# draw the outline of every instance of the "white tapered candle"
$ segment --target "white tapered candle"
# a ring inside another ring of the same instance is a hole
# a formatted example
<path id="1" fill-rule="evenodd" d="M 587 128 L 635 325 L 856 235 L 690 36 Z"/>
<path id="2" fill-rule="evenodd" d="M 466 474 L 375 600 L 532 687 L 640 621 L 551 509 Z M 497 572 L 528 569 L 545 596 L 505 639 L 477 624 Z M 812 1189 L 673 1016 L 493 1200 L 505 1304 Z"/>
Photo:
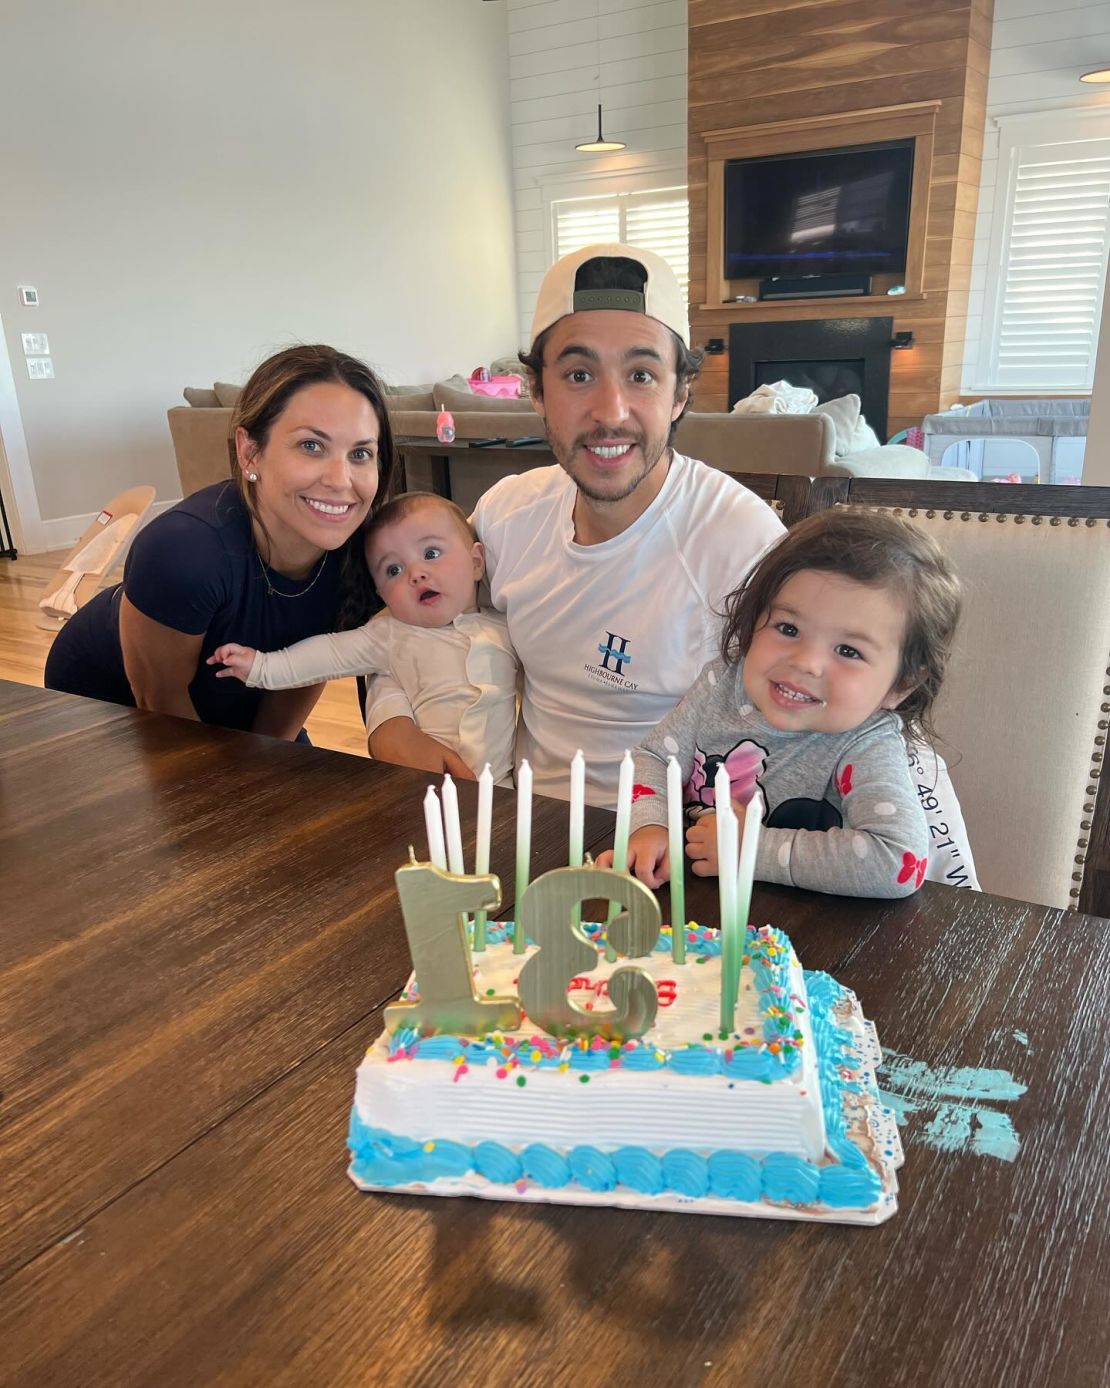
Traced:
<path id="1" fill-rule="evenodd" d="M 667 764 L 667 800 L 672 938 L 672 959 L 675 964 L 683 964 L 685 960 L 684 842 L 683 787 L 681 769 L 676 758 L 671 754 Z"/>
<path id="2" fill-rule="evenodd" d="M 631 752 L 626 749 L 619 768 L 615 831 L 613 855 L 613 869 L 619 872 L 625 872 L 627 868 L 631 813 L 634 766 Z M 615 962 L 618 956 L 612 945 L 607 942 L 606 956 L 607 962 Z M 611 903 L 608 920 L 614 920 L 622 908 L 618 903 Z"/>
<path id="3" fill-rule="evenodd" d="M 731 781 L 723 762 L 717 772 L 714 784 L 715 796 L 721 941 L 721 998 L 720 1025 L 722 1030 L 730 1031 L 733 1025 L 735 1002 L 734 980 L 738 981 L 739 955 L 736 924 L 736 893 L 738 858 L 738 822 L 731 804 Z"/>
<path id="4" fill-rule="evenodd" d="M 514 909 L 517 918 L 514 928 L 514 953 L 523 953 L 525 949 L 524 931 L 520 920 L 520 904 L 529 881 L 531 840 L 532 798 L 532 771 L 527 760 L 522 760 L 517 772 L 516 868 L 515 897 Z"/>
<path id="5" fill-rule="evenodd" d="M 576 867 L 583 865 L 585 784 L 585 763 L 582 751 L 578 749 L 572 759 L 570 771 L 569 844 L 569 866 Z"/>
<path id="6" fill-rule="evenodd" d="M 463 849 L 457 790 L 451 774 L 444 774 L 441 795 L 446 837 L 446 848 L 448 868 L 453 873 L 460 875 L 464 873 Z"/>
<path id="7" fill-rule="evenodd" d="M 757 788 L 746 808 L 743 832 L 741 837 L 737 877 L 737 891 L 736 908 L 738 941 L 742 949 L 750 915 L 750 908 L 758 846 L 762 824 L 763 800 L 761 791 Z"/>
<path id="8" fill-rule="evenodd" d="M 475 875 L 482 876 L 488 873 L 490 856 L 493 779 L 490 764 L 486 763 L 478 779 L 478 802 L 475 853 Z M 474 950 L 486 949 L 486 911 L 478 911 L 475 916 L 474 933 Z"/>
<path id="9" fill-rule="evenodd" d="M 429 852 L 429 860 L 436 867 L 446 871 L 447 864 L 444 840 L 444 833 L 439 800 L 433 787 L 429 787 L 424 800 L 424 812 Z"/>

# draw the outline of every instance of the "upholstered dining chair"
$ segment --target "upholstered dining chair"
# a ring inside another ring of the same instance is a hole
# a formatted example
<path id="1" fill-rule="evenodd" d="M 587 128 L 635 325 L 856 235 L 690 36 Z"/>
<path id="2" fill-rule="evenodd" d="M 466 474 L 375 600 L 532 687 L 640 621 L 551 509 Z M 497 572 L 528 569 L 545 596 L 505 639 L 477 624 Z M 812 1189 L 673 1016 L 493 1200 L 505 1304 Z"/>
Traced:
<path id="1" fill-rule="evenodd" d="M 933 535 L 951 557 L 965 584 L 964 614 L 947 680 L 934 717 L 963 810 L 983 890 L 996 894 L 1110 916 L 1110 786 L 1102 775 L 1110 710 L 1110 488 L 818 478 L 810 489 L 810 512 L 836 505 L 862 506 L 900 513 Z"/>
<path id="2" fill-rule="evenodd" d="M 739 483 L 768 503 L 787 527 L 806 517 L 809 511 L 812 482 L 809 477 L 786 474 L 735 471 L 730 468 L 724 470 Z"/>

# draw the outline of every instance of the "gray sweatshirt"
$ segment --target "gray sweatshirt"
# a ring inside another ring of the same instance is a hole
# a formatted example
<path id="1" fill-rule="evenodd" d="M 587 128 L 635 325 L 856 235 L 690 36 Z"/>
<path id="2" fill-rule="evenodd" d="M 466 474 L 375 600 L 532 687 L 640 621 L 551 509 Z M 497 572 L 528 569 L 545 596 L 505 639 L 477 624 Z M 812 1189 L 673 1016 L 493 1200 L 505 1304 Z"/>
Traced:
<path id="1" fill-rule="evenodd" d="M 766 805 L 755 870 L 756 879 L 840 895 L 886 898 L 912 895 L 924 878 L 930 842 L 927 822 L 911 778 L 908 753 L 899 715 L 882 709 L 857 728 L 842 733 L 784 732 L 771 727 L 749 702 L 742 681 L 743 662 L 732 667 L 719 658 L 705 666 L 691 690 L 636 750 L 632 831 L 649 824 L 666 825 L 666 762 L 674 754 L 682 770 L 687 818 L 713 810 L 715 774 L 722 759 L 728 765 L 733 797 L 746 804 L 758 783 Z"/>

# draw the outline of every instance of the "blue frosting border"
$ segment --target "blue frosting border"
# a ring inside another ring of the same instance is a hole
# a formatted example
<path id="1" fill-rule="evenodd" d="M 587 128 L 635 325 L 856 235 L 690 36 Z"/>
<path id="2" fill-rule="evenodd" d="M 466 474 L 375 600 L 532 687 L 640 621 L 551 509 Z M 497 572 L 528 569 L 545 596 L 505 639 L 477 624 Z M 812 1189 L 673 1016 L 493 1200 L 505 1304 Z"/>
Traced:
<path id="1" fill-rule="evenodd" d="M 668 1192 L 694 1199 L 707 1196 L 750 1203 L 765 1201 L 798 1205 L 820 1204 L 838 1210 L 871 1208 L 883 1194 L 881 1177 L 849 1135 L 844 1114 L 844 1094 L 862 1092 L 864 1085 L 841 1075 L 841 1066 L 853 1069 L 859 1063 L 849 1033 L 836 1022 L 835 1009 L 850 994 L 826 973 L 804 972 L 817 1051 L 819 1081 L 830 1161 L 823 1166 L 792 1154 L 774 1152 L 758 1155 L 725 1149 L 706 1155 L 681 1147 L 658 1154 L 632 1144 L 608 1153 L 587 1144 L 563 1150 L 536 1143 L 517 1151 L 490 1140 L 471 1146 L 451 1141 L 419 1141 L 366 1125 L 352 1108 L 348 1139 L 352 1177 L 370 1185 L 389 1187 L 467 1176 L 473 1171 L 495 1184 L 514 1185 L 522 1181 L 541 1188 L 558 1189 L 573 1183 L 588 1191 L 607 1192 L 622 1186 L 644 1196 Z"/>

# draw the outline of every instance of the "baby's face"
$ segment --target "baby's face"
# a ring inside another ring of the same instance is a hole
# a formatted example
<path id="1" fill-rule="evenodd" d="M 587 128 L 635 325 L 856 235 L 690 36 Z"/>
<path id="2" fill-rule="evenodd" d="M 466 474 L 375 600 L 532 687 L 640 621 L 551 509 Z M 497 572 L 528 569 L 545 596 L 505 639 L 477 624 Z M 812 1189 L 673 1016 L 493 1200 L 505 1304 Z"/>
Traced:
<path id="1" fill-rule="evenodd" d="M 372 535 L 367 552 L 367 561 L 376 589 L 394 618 L 406 624 L 421 627 L 442 627 L 450 624 L 459 613 L 477 611 L 476 586 L 484 571 L 482 545 L 469 540 L 455 516 L 433 503 L 419 505 L 401 519 Z"/>

